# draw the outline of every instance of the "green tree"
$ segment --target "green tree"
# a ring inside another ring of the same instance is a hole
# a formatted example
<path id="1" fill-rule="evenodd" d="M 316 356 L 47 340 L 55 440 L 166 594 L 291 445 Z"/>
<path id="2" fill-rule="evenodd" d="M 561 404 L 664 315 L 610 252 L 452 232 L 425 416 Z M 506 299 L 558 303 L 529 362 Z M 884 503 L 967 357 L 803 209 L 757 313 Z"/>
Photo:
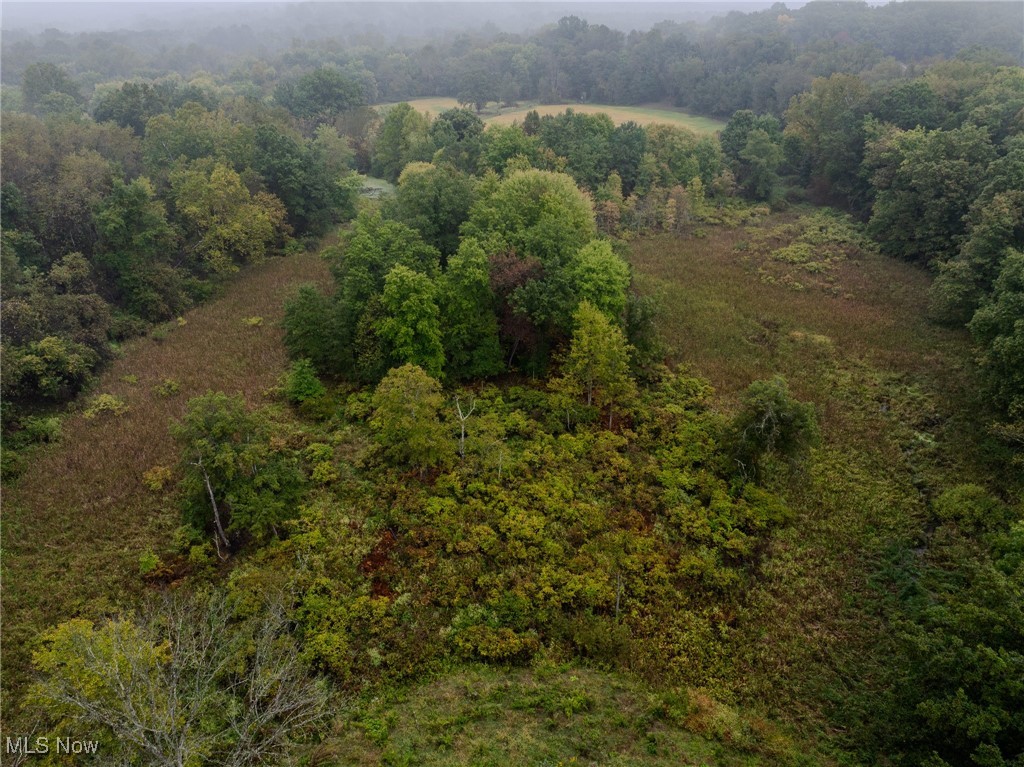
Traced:
<path id="1" fill-rule="evenodd" d="M 395 182 L 406 164 L 415 161 L 428 161 L 432 158 L 435 148 L 429 134 L 430 123 L 427 116 L 418 112 L 407 103 L 401 103 L 389 109 L 381 126 L 374 148 L 371 168 L 373 175 Z"/>
<path id="2" fill-rule="evenodd" d="M 509 294 L 503 297 L 516 312 L 544 331 L 549 339 L 560 332 L 569 332 L 568 319 L 577 302 L 566 270 L 579 250 L 596 236 L 596 227 L 592 203 L 567 175 L 535 170 L 513 172 L 497 183 L 489 193 L 482 187 L 463 230 L 463 234 L 477 239 L 489 255 L 509 254 L 523 266 L 523 280 L 509 285 Z"/>
<path id="3" fill-rule="evenodd" d="M 284 207 L 276 197 L 263 191 L 251 195 L 239 175 L 227 165 L 210 161 L 199 161 L 171 173 L 172 193 L 177 214 L 184 224 L 187 237 L 187 249 L 198 257 L 199 264 L 213 274 L 223 274 L 237 270 L 238 264 L 258 262 L 278 246 L 289 231 Z"/>
<path id="4" fill-rule="evenodd" d="M 304 358 L 310 360 L 317 370 L 323 372 L 340 373 L 344 362 L 350 358 L 344 345 L 345 333 L 341 325 L 339 305 L 329 297 L 320 293 L 314 285 L 302 285 L 294 297 L 285 302 L 285 314 L 283 322 L 285 332 L 284 343 L 292 358 Z"/>
<path id="5" fill-rule="evenodd" d="M 862 160 L 865 137 L 863 123 L 869 104 L 869 93 L 866 85 L 857 76 L 848 74 L 834 74 L 828 78 L 814 78 L 809 91 L 794 97 L 785 114 L 785 133 L 799 139 L 806 154 L 812 177 L 826 184 L 834 191 L 855 202 L 861 199 L 864 193 L 858 172 Z"/>
<path id="6" fill-rule="evenodd" d="M 573 258 L 566 270 L 566 278 L 576 296 L 582 301 L 586 301 L 606 315 L 612 322 L 619 323 L 624 316 L 627 300 L 627 292 L 630 282 L 630 274 L 629 265 L 615 253 L 610 242 L 606 240 L 595 240 L 584 246 Z"/>
<path id="7" fill-rule="evenodd" d="M 747 142 L 738 156 L 738 165 L 737 180 L 746 192 L 755 199 L 772 200 L 777 196 L 778 170 L 783 158 L 781 143 L 773 140 L 768 133 L 760 129 L 755 129 L 748 134 Z"/>
<path id="8" fill-rule="evenodd" d="M 468 110 L 459 108 L 442 111 L 431 124 L 429 134 L 436 149 L 435 162 L 439 164 L 448 163 L 464 173 L 474 173 L 477 169 L 482 146 L 483 122 L 477 115 Z"/>
<path id="9" fill-rule="evenodd" d="M 448 256 L 455 252 L 459 244 L 459 231 L 462 224 L 468 217 L 473 200 L 475 182 L 473 178 L 448 165 L 439 166 L 423 163 L 409 163 L 401 173 L 393 202 L 386 210 L 390 215 L 418 231 L 425 242 L 439 250 L 443 256 Z"/>
<path id="10" fill-rule="evenodd" d="M 769 380 L 752 382 L 741 397 L 741 409 L 733 419 L 732 428 L 733 454 L 741 475 L 752 479 L 764 474 L 767 459 L 772 456 L 779 456 L 794 462 L 816 441 L 818 432 L 815 409 L 812 403 L 802 403 L 791 396 L 784 378 L 776 377 Z"/>
<path id="11" fill-rule="evenodd" d="M 985 170 L 996 155 L 985 131 L 972 125 L 949 131 L 927 131 L 921 128 L 910 131 L 882 130 L 867 144 L 865 166 L 870 172 L 875 195 L 869 229 L 884 252 L 897 257 L 925 262 L 945 259 L 954 255 L 958 241 L 965 231 L 965 218 L 972 203 L 985 183 Z"/>
<path id="12" fill-rule="evenodd" d="M 482 137 L 482 151 L 480 162 L 481 168 L 488 168 L 498 173 L 503 172 L 512 158 L 522 157 L 533 167 L 538 167 L 540 160 L 540 146 L 537 138 L 526 133 L 520 125 L 504 126 L 493 124 L 488 126 Z"/>
<path id="13" fill-rule="evenodd" d="M 488 259 L 483 249 L 475 239 L 466 237 L 462 242 L 457 253 L 450 258 L 445 272 L 438 281 L 438 304 L 441 311 L 441 325 L 446 362 L 446 372 L 454 379 L 468 379 L 485 377 L 499 372 L 505 367 L 498 337 L 498 325 L 495 313 L 496 300 L 490 284 Z"/>
<path id="14" fill-rule="evenodd" d="M 621 329 L 612 323 L 605 314 L 588 301 L 582 301 L 573 316 L 575 326 L 567 355 L 563 364 L 563 381 L 556 386 L 556 390 L 564 393 L 573 391 L 575 387 L 570 381 L 578 382 L 579 390 L 586 395 L 587 404 L 608 409 L 608 427 L 612 428 L 614 408 L 629 404 L 636 395 L 636 386 L 630 371 L 630 348 Z"/>
<path id="15" fill-rule="evenodd" d="M 22 94 L 26 104 L 30 109 L 41 107 L 47 97 L 55 94 L 67 96 L 75 103 L 80 102 L 81 98 L 79 87 L 64 69 L 57 65 L 49 62 L 36 62 L 27 66 L 22 76 Z"/>
<path id="16" fill-rule="evenodd" d="M 285 107 L 295 116 L 320 123 L 332 121 L 342 113 L 366 104 L 365 94 L 362 85 L 356 80 L 335 69 L 325 67 L 321 67 L 294 80 L 284 82 L 277 87 L 274 93 L 275 101 Z"/>
<path id="17" fill-rule="evenodd" d="M 409 464 L 418 469 L 421 475 L 428 468 L 446 465 L 454 458 L 454 444 L 447 427 L 440 418 L 445 402 L 439 382 L 416 365 L 407 364 L 390 371 L 375 389 L 372 402 L 374 410 L 370 425 L 387 456 L 393 460 Z"/>
<path id="18" fill-rule="evenodd" d="M 201 529 L 212 525 L 214 541 L 222 557 L 231 544 L 228 532 L 247 533 L 259 539 L 279 532 L 278 526 L 296 513 L 296 505 L 302 486 L 302 477 L 296 456 L 286 447 L 269 439 L 275 427 L 265 412 L 248 412 L 242 395 L 231 397 L 221 392 L 208 394 L 189 400 L 187 411 L 182 420 L 172 425 L 172 434 L 182 446 L 181 468 L 184 476 L 182 483 L 189 520 Z"/>
<path id="19" fill-rule="evenodd" d="M 969 324 L 970 331 L 982 350 L 982 365 L 998 404 L 1016 420 L 1024 420 L 1024 251 L 1011 249 L 1005 258 L 991 295 L 980 307 Z"/>
<path id="20" fill-rule="evenodd" d="M 185 298 L 179 274 L 169 261 L 177 254 L 177 238 L 167 220 L 165 207 L 157 197 L 148 178 L 140 177 L 128 184 L 118 181 L 96 212 L 95 224 L 99 234 L 98 253 L 95 261 L 110 273 L 120 295 L 121 305 L 134 314 L 150 321 L 161 321 L 178 313 L 185 307 Z"/>
<path id="21" fill-rule="evenodd" d="M 435 298 L 435 288 L 430 278 L 399 263 L 386 276 L 381 301 L 385 315 L 377 327 L 378 336 L 385 345 L 387 356 L 397 364 L 411 363 L 421 368 L 434 378 L 440 377 L 444 367 L 444 351 L 441 339 L 440 315 Z"/>

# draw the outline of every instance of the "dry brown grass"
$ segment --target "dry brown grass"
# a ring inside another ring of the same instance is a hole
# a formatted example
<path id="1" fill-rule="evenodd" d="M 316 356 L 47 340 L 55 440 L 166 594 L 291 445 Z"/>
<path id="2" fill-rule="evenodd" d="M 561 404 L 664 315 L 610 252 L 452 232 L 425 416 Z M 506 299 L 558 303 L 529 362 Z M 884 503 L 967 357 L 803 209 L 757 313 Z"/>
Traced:
<path id="1" fill-rule="evenodd" d="M 101 392 L 121 397 L 130 409 L 119 417 L 108 412 L 87 420 L 80 410 L 64 420 L 62 442 L 38 453 L 21 478 L 3 494 L 3 686 L 11 693 L 23 680 L 32 643 L 43 628 L 78 615 L 98 615 L 127 605 L 143 589 L 138 560 L 142 552 L 166 553 L 179 512 L 166 493 L 155 493 L 144 487 L 143 474 L 156 466 L 173 466 L 178 452 L 168 433 L 168 424 L 181 416 L 189 398 L 209 391 L 241 392 L 251 403 L 260 400 L 279 378 L 287 363 L 280 326 L 285 296 L 300 282 L 327 283 L 327 267 L 318 256 L 303 254 L 250 267 L 233 281 L 223 296 L 186 314 L 185 324 L 174 327 L 163 341 L 145 337 L 127 346 L 124 355 L 111 364 L 83 404 Z M 167 378 L 179 382 L 178 392 L 168 395 L 156 390 Z M 258 327 L 243 321 L 256 316 L 264 318 Z"/>

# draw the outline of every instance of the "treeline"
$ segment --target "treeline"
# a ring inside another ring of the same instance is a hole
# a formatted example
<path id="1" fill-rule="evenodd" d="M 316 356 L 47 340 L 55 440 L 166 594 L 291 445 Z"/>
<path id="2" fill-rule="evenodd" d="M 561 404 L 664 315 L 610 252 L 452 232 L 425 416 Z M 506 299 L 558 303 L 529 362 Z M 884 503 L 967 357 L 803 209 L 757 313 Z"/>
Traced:
<path id="1" fill-rule="evenodd" d="M 336 222 L 351 215 L 358 184 L 353 184 L 349 143 L 328 125 L 306 137 L 286 111 L 239 99 L 218 100 L 190 86 L 129 84 L 117 93 L 137 109 L 110 105 L 93 120 L 63 107 L 43 118 L 32 114 L 5 112 L 2 144 L 4 171 L 2 202 L 3 389 L 5 424 L 10 427 L 23 407 L 66 401 L 79 391 L 116 344 L 175 317 L 209 295 L 223 277 L 245 264 L 301 246 L 301 238 L 320 235 Z M 73 104 L 73 88 L 61 71 L 43 63 L 32 70 L 41 82 L 37 91 L 28 91 L 33 103 Z M 40 425 L 29 420 L 29 435 Z"/>
<path id="2" fill-rule="evenodd" d="M 758 13 L 733 12 L 704 24 L 664 22 L 646 31 L 624 32 L 569 16 L 528 36 L 487 31 L 461 33 L 427 41 L 385 44 L 377 38 L 340 38 L 347 28 L 325 19 L 320 31 L 311 29 L 288 50 L 268 52 L 265 38 L 246 27 L 222 28 L 174 46 L 148 32 L 94 33 L 68 36 L 52 30 L 34 38 L 5 42 L 3 56 L 4 84 L 29 86 L 28 67 L 39 61 L 65 66 L 83 86 L 84 96 L 102 95 L 98 85 L 121 78 L 159 77 L 175 73 L 189 79 L 214 78 L 247 95 L 268 95 L 280 83 L 324 66 L 335 67 L 361 84 L 367 102 L 396 101 L 425 96 L 452 96 L 467 104 L 529 100 L 628 104 L 668 101 L 696 112 L 725 117 L 742 108 L 781 115 L 792 97 L 808 88 L 813 78 L 839 73 L 863 75 L 870 82 L 917 74 L 923 61 L 952 57 L 964 50 L 983 48 L 1000 63 L 1021 63 L 1020 10 L 1012 3 L 905 3 L 871 7 L 864 3 L 815 3 L 791 10 L 781 3 Z"/>

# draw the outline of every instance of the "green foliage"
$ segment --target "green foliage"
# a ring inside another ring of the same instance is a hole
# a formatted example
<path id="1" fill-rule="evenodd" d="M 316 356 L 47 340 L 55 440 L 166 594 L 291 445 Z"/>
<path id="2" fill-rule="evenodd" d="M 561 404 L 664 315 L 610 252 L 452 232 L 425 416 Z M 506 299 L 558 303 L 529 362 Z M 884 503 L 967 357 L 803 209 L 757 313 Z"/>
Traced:
<path id="1" fill-rule="evenodd" d="M 292 403 L 299 404 L 322 397 L 326 393 L 326 389 L 316 376 L 315 369 L 311 361 L 305 358 L 301 358 L 292 363 L 285 380 L 284 393 L 287 400 Z"/>
<path id="2" fill-rule="evenodd" d="M 440 377 L 445 362 L 439 311 L 436 302 L 434 285 L 426 275 L 414 271 L 399 263 L 386 276 L 381 301 L 383 316 L 376 329 L 377 334 L 384 346 L 384 355 L 396 364 L 410 363 L 421 368 L 434 377 Z"/>
<path id="3" fill-rule="evenodd" d="M 441 315 L 441 329 L 446 360 L 446 373 L 455 379 L 480 378 L 498 373 L 504 368 L 503 357 L 498 338 L 498 327 L 495 311 L 496 301 L 490 283 L 487 255 L 475 239 L 466 237 L 462 242 L 456 254 L 449 258 L 447 267 L 438 284 L 438 305 Z"/>
<path id="4" fill-rule="evenodd" d="M 414 163 L 407 166 L 401 173 L 391 212 L 393 217 L 418 231 L 426 243 L 436 248 L 445 256 L 449 256 L 458 249 L 459 229 L 468 216 L 473 199 L 474 182 L 472 178 L 447 165 L 442 166 Z"/>
<path id="5" fill-rule="evenodd" d="M 1012 512 L 1007 505 L 994 498 L 983 488 L 977 485 L 968 484 L 957 486 L 946 491 L 933 502 L 934 513 L 941 522 L 954 523 L 966 533 L 977 534 L 1007 526 L 1012 519 Z"/>
<path id="6" fill-rule="evenodd" d="M 283 324 L 285 330 L 284 343 L 292 357 L 307 359 L 320 371 L 336 373 L 339 361 L 345 358 L 342 345 L 343 341 L 335 304 L 312 285 L 303 285 L 293 298 L 286 302 Z"/>
<path id="7" fill-rule="evenodd" d="M 298 459 L 274 431 L 274 424 L 267 411 L 247 412 L 243 398 L 212 392 L 190 400 L 184 418 L 172 425 L 172 434 L 182 446 L 181 470 L 183 475 L 181 485 L 185 499 L 187 519 L 202 530 L 211 527 L 218 549 L 231 546 L 228 532 L 247 533 L 261 540 L 278 533 L 280 525 L 295 514 L 295 502 L 301 493 L 303 482 Z"/>
<path id="8" fill-rule="evenodd" d="M 610 242 L 603 240 L 590 242 L 577 252 L 566 269 L 564 279 L 568 280 L 574 293 L 579 297 L 580 301 L 587 301 L 602 312 L 614 322 L 620 322 L 625 313 L 627 292 L 630 282 L 629 265 L 615 253 Z"/>
<path id="9" fill-rule="evenodd" d="M 564 377 L 577 382 L 580 389 L 586 396 L 587 405 L 594 405 L 609 412 L 608 420 L 610 429 L 612 423 L 613 409 L 628 406 L 636 395 L 636 387 L 630 372 L 630 348 L 621 329 L 610 322 L 607 316 L 585 299 L 573 315 L 574 329 L 568 352 L 563 365 Z"/>
<path id="10" fill-rule="evenodd" d="M 818 438 L 817 417 L 813 403 L 801 403 L 790 395 L 786 381 L 780 377 L 764 381 L 756 381 L 749 386 L 741 399 L 741 409 L 734 418 L 731 427 L 734 459 L 741 475 L 745 477 L 759 477 L 765 473 L 766 461 L 773 455 L 792 461 L 799 459 Z"/>
<path id="11" fill-rule="evenodd" d="M 366 102 L 361 84 L 337 70 L 323 67 L 298 77 L 296 80 L 283 82 L 275 89 L 274 99 L 296 116 L 321 122 L 331 121 L 345 111 L 361 106 Z"/>
<path id="12" fill-rule="evenodd" d="M 972 335 L 982 350 L 982 367 L 998 404 L 1012 416 L 1020 417 L 1024 412 L 1024 251 L 1009 250 L 990 297 L 975 314 L 969 325 Z"/>
<path id="13" fill-rule="evenodd" d="M 98 361 L 98 355 L 86 346 L 54 336 L 49 336 L 22 346 L 3 348 L 3 374 L 4 398 L 8 400 L 30 400 L 40 398 L 56 401 L 65 400 L 80 391 L 90 379 L 91 372 Z"/>
<path id="14" fill-rule="evenodd" d="M 28 107 L 37 108 L 44 106 L 46 98 L 55 95 L 62 95 L 72 98 L 72 104 L 81 100 L 80 87 L 63 68 L 50 62 L 41 61 L 33 63 L 26 67 L 22 75 L 22 95 Z"/>
<path id="15" fill-rule="evenodd" d="M 388 110 L 380 129 L 374 149 L 371 169 L 373 175 L 395 183 L 407 163 L 417 161 L 428 161 L 432 158 L 435 148 L 429 133 L 429 121 L 426 116 L 416 111 L 408 103 L 400 103 Z"/>
<path id="16" fill-rule="evenodd" d="M 170 180 L 177 213 L 184 223 L 191 250 L 198 256 L 202 268 L 217 276 L 237 270 L 239 264 L 258 262 L 275 250 L 283 236 L 289 231 L 285 220 L 285 210 L 278 198 L 263 191 L 252 196 L 236 172 L 227 165 L 202 161 L 172 172 Z"/>
<path id="17" fill-rule="evenodd" d="M 444 465 L 450 462 L 454 453 L 454 443 L 440 417 L 444 401 L 439 383 L 418 366 L 407 364 L 390 371 L 376 388 L 373 398 L 373 415 L 369 423 L 385 453 L 392 460 L 415 467 L 422 473 L 426 469 Z"/>
<path id="18" fill-rule="evenodd" d="M 129 183 L 115 182 L 111 192 L 98 209 L 95 220 L 99 235 L 99 251 L 96 261 L 110 273 L 121 294 L 121 302 L 128 311 L 150 321 L 163 321 L 179 312 L 188 305 L 180 274 L 170 264 L 176 242 L 174 233 L 167 220 L 164 205 L 156 197 L 152 184 L 143 176 Z"/>
<path id="19" fill-rule="evenodd" d="M 926 262 L 953 256 L 958 238 L 964 234 L 964 218 L 985 180 L 985 170 L 995 156 L 986 132 L 971 125 L 954 130 L 944 131 L 877 129 L 865 148 L 865 166 L 871 173 L 871 180 L 876 193 L 869 230 L 886 254 Z"/>
<path id="20" fill-rule="evenodd" d="M 843 73 L 826 77 L 817 77 L 812 81 L 810 90 L 795 97 L 785 113 L 786 134 L 798 140 L 812 177 L 826 184 L 834 191 L 856 202 L 863 193 L 858 174 L 864 151 L 864 136 L 863 119 L 868 107 L 868 90 L 863 81 L 854 75 Z"/>

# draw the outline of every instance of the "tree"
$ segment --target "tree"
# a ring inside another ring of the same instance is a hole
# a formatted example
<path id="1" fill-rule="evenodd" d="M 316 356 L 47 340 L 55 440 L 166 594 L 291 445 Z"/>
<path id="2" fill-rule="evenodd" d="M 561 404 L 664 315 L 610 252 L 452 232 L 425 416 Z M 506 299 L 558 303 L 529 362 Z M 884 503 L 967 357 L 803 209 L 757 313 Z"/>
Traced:
<path id="1" fill-rule="evenodd" d="M 500 181 L 490 194 L 482 192 L 463 228 L 463 235 L 476 238 L 489 254 L 510 253 L 522 261 L 536 260 L 541 271 L 532 279 L 516 287 L 509 300 L 518 312 L 530 318 L 532 323 L 551 332 L 569 329 L 557 323 L 566 321 L 575 303 L 572 293 L 573 288 L 563 272 L 578 251 L 596 235 L 596 226 L 591 202 L 576 186 L 569 176 L 538 170 L 516 171 Z"/>
<path id="2" fill-rule="evenodd" d="M 426 242 L 439 250 L 443 256 L 448 256 L 455 252 L 459 245 L 459 231 L 462 224 L 467 218 L 473 201 L 475 183 L 473 178 L 448 165 L 439 166 L 423 163 L 409 163 L 399 176 L 398 187 L 388 211 L 397 219 L 418 231 Z"/>
<path id="3" fill-rule="evenodd" d="M 180 312 L 186 303 L 180 277 L 168 260 L 177 253 L 175 233 L 167 221 L 165 206 L 157 198 L 148 178 L 140 177 L 128 184 L 118 181 L 96 212 L 95 224 L 99 234 L 98 251 L 96 262 L 110 273 L 120 295 L 121 303 L 128 311 L 150 321 L 162 321 Z"/>
<path id="4" fill-rule="evenodd" d="M 647 133 L 643 127 L 632 121 L 628 121 L 615 127 L 610 138 L 611 166 L 620 177 L 622 193 L 628 196 L 635 187 L 640 163 L 648 147 Z"/>
<path id="5" fill-rule="evenodd" d="M 309 359 L 316 369 L 322 372 L 339 373 L 343 371 L 342 364 L 350 358 L 343 344 L 345 339 L 344 330 L 340 325 L 340 314 L 338 305 L 330 298 L 320 293 L 314 285 L 302 285 L 296 295 L 285 303 L 285 314 L 283 322 L 285 332 L 284 343 L 293 358 Z"/>
<path id="6" fill-rule="evenodd" d="M 343 355 L 331 368 L 342 373 L 353 364 L 352 353 L 357 334 L 357 328 L 366 316 L 370 300 L 383 294 L 387 274 L 396 266 L 400 264 L 415 272 L 434 278 L 439 272 L 440 255 L 436 249 L 424 243 L 418 232 L 402 223 L 383 218 L 379 213 L 372 214 L 364 213 L 359 215 L 344 239 L 342 247 L 336 250 L 337 255 L 333 270 L 337 288 L 335 293 L 338 339 L 337 350 Z M 363 329 L 376 334 L 378 324 L 375 320 Z"/>
<path id="7" fill-rule="evenodd" d="M 480 161 L 481 169 L 488 168 L 498 173 L 504 172 L 510 159 L 518 157 L 524 158 L 533 167 L 539 167 L 540 147 L 537 136 L 528 135 L 520 125 L 505 126 L 493 124 L 488 126 L 482 137 L 483 146 Z"/>
<path id="8" fill-rule="evenodd" d="M 610 118 L 605 114 L 590 115 L 567 109 L 564 113 L 554 116 L 545 116 L 541 121 L 539 135 L 542 144 L 550 149 L 558 156 L 566 158 L 566 171 L 580 184 L 592 190 L 606 179 L 611 168 L 613 140 L 615 127 Z M 636 146 L 621 156 L 635 155 Z M 627 143 L 626 135 L 619 135 Z M 626 148 L 620 143 L 620 149 Z"/>
<path id="9" fill-rule="evenodd" d="M 430 123 L 427 116 L 418 112 L 407 103 L 401 103 L 388 110 L 380 129 L 374 149 L 371 168 L 373 175 L 395 182 L 407 163 L 415 161 L 430 161 L 434 152 L 434 146 L 429 134 Z"/>
<path id="10" fill-rule="evenodd" d="M 801 403 L 790 395 L 786 381 L 779 376 L 769 380 L 752 382 L 741 397 L 741 409 L 733 419 L 732 428 L 733 453 L 741 475 L 747 478 L 755 478 L 764 473 L 766 458 L 775 454 L 793 462 L 817 439 L 817 422 L 813 403 Z"/>
<path id="11" fill-rule="evenodd" d="M 430 376 L 421 368 L 410 363 L 390 370 L 375 390 L 372 402 L 374 410 L 370 425 L 387 456 L 393 460 L 409 464 L 418 469 L 421 477 L 425 469 L 448 464 L 454 454 L 452 441 L 447 427 L 439 418 L 445 403 L 439 382 Z"/>
<path id="12" fill-rule="evenodd" d="M 582 301 L 586 301 L 606 315 L 613 322 L 622 321 L 626 306 L 626 295 L 630 282 L 629 265 L 613 251 L 611 243 L 606 240 L 596 240 L 587 244 L 576 254 L 566 270 L 566 278 L 572 287 L 573 292 Z"/>
<path id="13" fill-rule="evenodd" d="M 865 168 L 871 171 L 871 184 L 876 189 L 869 230 L 885 253 L 902 258 L 927 262 L 949 258 L 955 253 L 958 241 L 965 231 L 965 217 L 985 181 L 985 170 L 994 157 L 994 150 L 984 130 L 972 125 L 949 131 L 927 131 L 922 128 L 906 131 L 879 129 L 866 147 Z"/>
<path id="14" fill-rule="evenodd" d="M 1024 420 L 1024 251 L 1010 249 L 1004 260 L 991 295 L 977 311 L 968 326 L 975 340 L 982 348 L 982 366 L 998 404 L 1016 420 Z"/>
<path id="15" fill-rule="evenodd" d="M 814 78 L 810 91 L 794 97 L 785 115 L 786 126 L 785 133 L 799 138 L 806 153 L 812 176 L 836 192 L 855 202 L 859 201 L 864 192 L 858 173 L 862 158 L 865 137 L 863 123 L 868 107 L 868 89 L 858 76 L 847 74 L 834 74 L 828 78 Z"/>
<path id="16" fill-rule="evenodd" d="M 120 88 L 106 93 L 101 97 L 93 110 L 93 117 L 98 122 L 112 121 L 123 127 L 129 128 L 138 136 L 144 136 L 146 124 L 150 118 L 168 111 L 172 108 L 169 89 L 155 87 L 152 83 L 131 81 L 122 84 Z"/>
<path id="17" fill-rule="evenodd" d="M 777 171 L 783 159 L 782 146 L 773 140 L 767 132 L 756 128 L 748 134 L 747 143 L 739 154 L 737 180 L 752 198 L 771 201 L 775 198 L 778 179 Z"/>
<path id="18" fill-rule="evenodd" d="M 75 103 L 80 102 L 81 98 L 79 87 L 63 68 L 49 62 L 37 62 L 27 66 L 22 76 L 22 94 L 27 106 L 33 108 L 42 106 L 46 97 L 56 94 L 67 96 Z"/>
<path id="19" fill-rule="evenodd" d="M 183 419 L 172 425 L 172 434 L 182 445 L 181 467 L 184 477 L 182 482 L 189 518 L 200 530 L 212 524 L 215 544 L 222 557 L 231 544 L 228 532 L 248 533 L 262 539 L 279 532 L 277 526 L 295 514 L 302 481 L 296 457 L 284 446 L 269 439 L 274 427 L 265 412 L 248 413 L 242 395 L 231 397 L 221 392 L 208 394 L 191 399 Z"/>
<path id="20" fill-rule="evenodd" d="M 581 391 L 586 394 L 587 404 L 608 409 L 608 429 L 612 427 L 615 407 L 630 402 L 636 393 L 636 386 L 630 372 L 630 348 L 621 329 L 612 324 L 606 315 L 588 301 L 582 301 L 573 316 L 575 326 L 567 355 L 563 364 L 563 381 L 555 387 L 563 393 L 575 389 L 568 381 L 577 381 Z"/>
<path id="21" fill-rule="evenodd" d="M 396 363 L 411 363 L 420 367 L 433 377 L 440 377 L 444 367 L 444 351 L 441 341 L 440 315 L 435 298 L 435 287 L 428 277 L 401 264 L 397 264 L 386 276 L 381 300 L 384 316 L 377 326 L 377 334 L 385 345 L 386 356 Z"/>
<path id="22" fill-rule="evenodd" d="M 187 249 L 196 255 L 202 267 L 215 274 L 223 274 L 237 270 L 238 264 L 258 262 L 276 247 L 289 232 L 284 207 L 276 197 L 265 192 L 251 195 L 238 174 L 227 165 L 210 161 L 198 161 L 171 174 L 172 193 L 177 213 L 184 223 L 188 237 Z"/>
<path id="23" fill-rule="evenodd" d="M 447 267 L 438 284 L 438 305 L 441 311 L 441 327 L 448 375 L 456 379 L 468 379 L 485 377 L 500 372 L 503 367 L 503 359 L 498 337 L 498 325 L 495 312 L 496 300 L 490 284 L 488 259 L 483 249 L 474 238 L 464 238 L 457 253 L 450 258 Z"/>
<path id="24" fill-rule="evenodd" d="M 339 114 L 364 105 L 366 100 L 362 85 L 356 80 L 335 69 L 325 67 L 321 67 L 294 80 L 279 84 L 274 93 L 275 100 L 297 117 L 320 123 L 333 121 Z"/>
<path id="25" fill-rule="evenodd" d="M 481 148 L 484 129 L 483 121 L 475 114 L 462 108 L 442 111 L 431 124 L 429 133 L 431 139 L 439 154 L 435 158 L 435 162 L 448 163 L 464 173 L 474 173 L 477 169 Z"/>
<path id="26" fill-rule="evenodd" d="M 319 725 L 326 712 L 326 688 L 307 674 L 288 631 L 289 625 L 282 607 L 272 604 L 256 618 L 238 622 L 224 597 L 186 597 L 178 594 L 151 605 L 133 619 L 113 619 L 99 625 L 80 618 L 65 622 L 47 632 L 33 656 L 34 668 L 43 676 L 29 690 L 29 700 L 49 721 L 59 736 L 72 726 L 101 740 L 94 759 L 82 754 L 74 759 L 97 764 L 185 765 L 213 763 L 244 767 L 282 758 L 294 747 L 292 740 Z"/>

